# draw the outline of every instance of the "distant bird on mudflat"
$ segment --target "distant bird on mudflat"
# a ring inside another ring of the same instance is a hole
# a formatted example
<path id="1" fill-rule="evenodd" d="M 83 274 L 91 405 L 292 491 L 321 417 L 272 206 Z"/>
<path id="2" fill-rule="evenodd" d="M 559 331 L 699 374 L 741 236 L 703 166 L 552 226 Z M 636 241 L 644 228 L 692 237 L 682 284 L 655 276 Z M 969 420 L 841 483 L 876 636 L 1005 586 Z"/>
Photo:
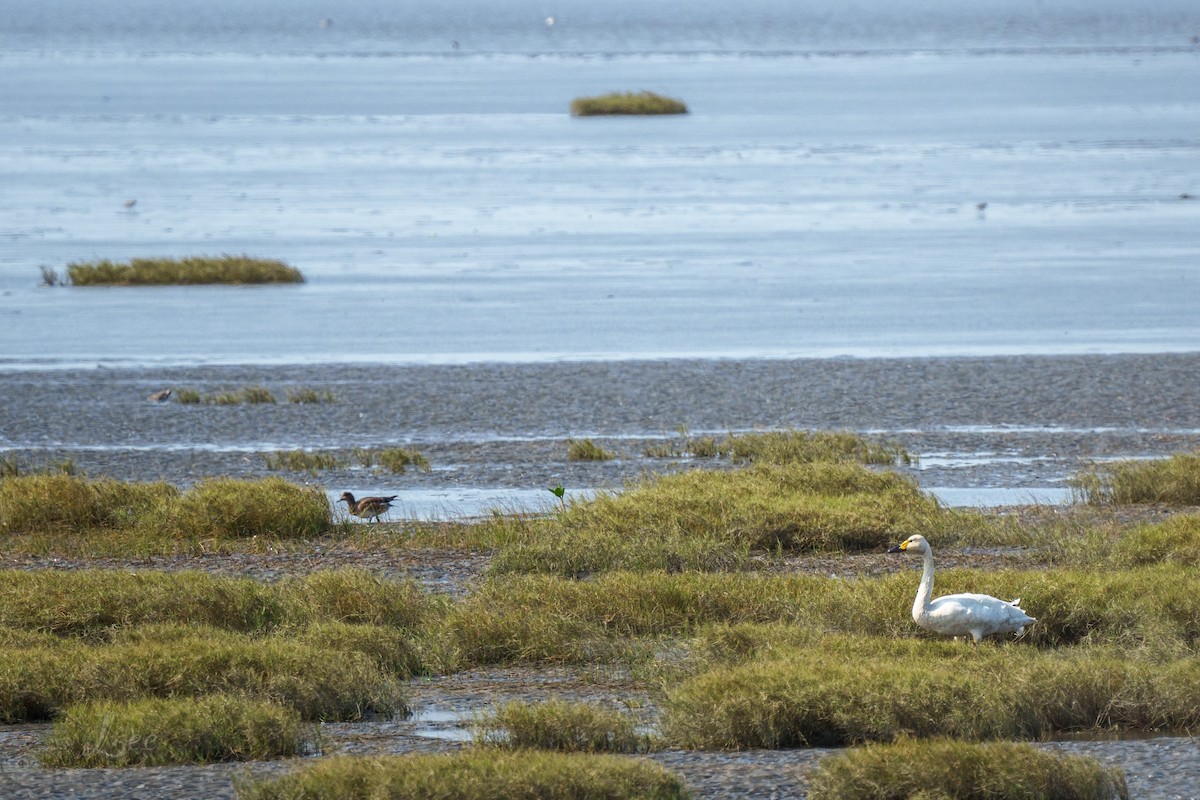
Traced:
<path id="1" fill-rule="evenodd" d="M 384 497 L 380 496 L 365 497 L 357 501 L 351 492 L 345 490 L 338 499 L 347 503 L 350 515 L 373 521 L 386 514 L 390 508 L 391 503 L 395 500 L 397 496 Z"/>
<path id="2" fill-rule="evenodd" d="M 147 400 L 155 402 L 163 402 L 169 399 L 172 394 L 172 390 L 170 388 L 150 394 L 147 398 Z"/>

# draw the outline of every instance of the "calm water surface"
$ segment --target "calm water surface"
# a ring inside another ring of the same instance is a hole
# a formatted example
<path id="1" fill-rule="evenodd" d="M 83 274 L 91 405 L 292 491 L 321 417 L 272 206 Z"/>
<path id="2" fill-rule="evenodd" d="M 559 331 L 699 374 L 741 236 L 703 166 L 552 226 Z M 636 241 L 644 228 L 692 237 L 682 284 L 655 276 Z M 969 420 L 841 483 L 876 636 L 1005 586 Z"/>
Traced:
<path id="1" fill-rule="evenodd" d="M 1200 12 L 1190 3 L 1161 3 L 1146 11 L 1079 3 L 1050 11 L 1030 3 L 964 10 L 951 3 L 814 5 L 650 3 L 383 4 L 256 3 L 0 2 L 0 350 L 0 366 L 19 369 L 88 364 L 371 361 L 420 362 L 693 356 L 870 355 L 1188 351 L 1200 348 L 1195 312 L 1200 222 L 1200 45 Z M 309 277 L 304 286 L 264 288 L 40 288 L 40 268 L 105 257 L 245 253 L 286 259 Z M 572 119 L 566 107 L 578 95 L 645 88 L 682 97 L 692 113 L 665 119 Z"/>

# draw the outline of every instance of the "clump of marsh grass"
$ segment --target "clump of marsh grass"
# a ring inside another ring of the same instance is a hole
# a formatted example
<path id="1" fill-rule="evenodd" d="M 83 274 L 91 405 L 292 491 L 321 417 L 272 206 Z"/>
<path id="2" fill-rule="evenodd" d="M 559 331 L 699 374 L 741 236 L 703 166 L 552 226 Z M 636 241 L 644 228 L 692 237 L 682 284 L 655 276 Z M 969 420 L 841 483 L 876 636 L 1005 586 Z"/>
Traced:
<path id="1" fill-rule="evenodd" d="M 730 567 L 744 561 L 747 551 L 824 551 L 859 550 L 882 547 L 919 529 L 938 542 L 968 537 L 985 538 L 1005 523 L 969 513 L 945 510 L 910 479 L 897 473 L 873 471 L 853 463 L 821 463 L 809 464 L 756 464 L 738 470 L 696 470 L 648 478 L 630 485 L 620 494 L 604 493 L 566 508 L 547 524 L 528 524 L 504 546 L 492 564 L 496 572 L 541 571 L 564 575 L 607 569 L 687 569 L 705 561 Z"/>
<path id="2" fill-rule="evenodd" d="M 176 391 L 174 395 L 176 402 L 183 404 L 200 404 L 204 402 L 204 396 L 197 390 L 186 388 Z"/>
<path id="3" fill-rule="evenodd" d="M 536 703 L 510 701 L 480 715 L 474 721 L 475 740 L 478 744 L 512 748 L 527 748 L 568 752 L 598 752 L 633 753 L 646 751 L 649 746 L 648 737 L 637 733 L 634 718 L 629 714 L 598 705 L 553 700 Z"/>
<path id="4" fill-rule="evenodd" d="M 252 404 L 275 404 L 276 400 L 272 393 L 266 387 L 247 387 L 242 390 L 242 396 L 245 403 Z"/>
<path id="5" fill-rule="evenodd" d="M 875 465 L 911 464 L 915 458 L 898 444 L 841 431 L 807 431 L 792 430 L 729 435 L 720 445 L 719 452 L 737 462 L 762 462 L 776 464 L 829 462 L 851 462 Z"/>
<path id="6" fill-rule="evenodd" d="M 317 452 L 301 450 L 290 450 L 264 454 L 263 458 L 265 466 L 271 470 L 299 472 L 305 472 L 314 475 L 323 470 L 336 469 L 344 465 L 344 461 L 338 458 L 336 454 L 327 452 Z"/>
<path id="7" fill-rule="evenodd" d="M 260 536 L 278 539 L 312 537 L 328 531 L 333 525 L 331 508 L 323 491 L 315 487 L 302 487 L 278 478 L 247 480 L 227 478 L 212 478 L 201 481 L 180 497 L 161 504 L 154 512 L 141 516 L 140 525 L 154 533 L 182 537 L 224 539 Z"/>
<path id="8" fill-rule="evenodd" d="M 1122 505 L 1133 504 L 1162 503 L 1180 505 L 1200 505 L 1200 454 L 1177 454 L 1168 458 L 1147 461 L 1133 460 L 1096 465 L 1071 477 L 1071 485 L 1075 494 L 1085 502 L 1093 505 L 1112 504 Z"/>
<path id="9" fill-rule="evenodd" d="M 570 105 L 571 116 L 581 117 L 604 115 L 647 115 L 686 114 L 688 110 L 686 104 L 677 99 L 646 91 L 637 92 L 619 92 L 596 96 L 575 98 Z"/>
<path id="10" fill-rule="evenodd" d="M 286 396 L 288 402 L 294 404 L 314 404 L 335 403 L 337 400 L 333 392 L 326 390 L 319 391 L 311 388 L 304 388 L 300 389 L 287 389 Z"/>
<path id="11" fill-rule="evenodd" d="M 688 794 L 681 779 L 653 762 L 606 754 L 579 754 L 483 749 L 446 754 L 379 757 L 339 756 L 320 760 L 310 766 L 282 776 L 245 783 L 238 787 L 239 800 L 315 800 L 332 797 L 367 797 L 391 800 L 422 800 L 433 797 L 443 800 L 505 800 L 516 797 L 539 798 L 543 800 L 580 800 L 584 798 L 604 798 L 610 800 L 684 800 Z"/>
<path id="12" fill-rule="evenodd" d="M 119 529 L 131 527 L 153 510 L 178 498 L 178 490 L 166 483 L 129 483 L 106 479 L 92 480 L 68 474 L 32 474 L 6 478 L 0 482 L 0 531 L 15 533 L 51 530 L 77 532 L 98 528 Z"/>
<path id="13" fill-rule="evenodd" d="M 377 449 L 355 448 L 352 454 L 361 467 L 372 468 L 376 467 L 397 474 L 405 472 L 410 466 L 422 471 L 427 471 L 431 468 L 428 459 L 418 451 L 401 448 L 381 448 Z"/>
<path id="14" fill-rule="evenodd" d="M 598 445 L 590 438 L 580 439 L 581 440 L 572 439 L 568 441 L 568 460 L 575 461 L 605 461 L 615 459 L 615 454 Z"/>
<path id="15" fill-rule="evenodd" d="M 182 699 L 145 699 L 126 702 L 100 701 L 71 706 L 60 720 L 55 722 L 38 759 L 44 767 L 94 768 L 173 765 L 274 759 L 302 754 L 306 743 L 298 712 L 272 702 L 222 695 L 211 696 Z"/>
<path id="16" fill-rule="evenodd" d="M 223 255 L 218 257 L 204 256 L 179 258 L 136 258 L 126 263 L 116 263 L 108 260 L 86 263 L 72 263 L 67 266 L 68 277 L 74 286 L 112 285 L 127 286 L 160 285 L 302 283 L 304 279 L 300 271 L 278 260 L 255 258 L 243 255 Z"/>
<path id="17" fill-rule="evenodd" d="M 925 741 L 903 739 L 895 743 L 854 748 L 826 758 L 807 772 L 810 800 L 876 800 L 917 797 L 971 800 L 985 795 L 993 800 L 1039 800 L 1052 797 L 1058 800 L 1128 800 L 1129 795 L 1122 769 L 1104 766 L 1091 757 L 1044 752 L 1026 743 L 1004 742 L 975 743 L 940 739 Z"/>
<path id="18" fill-rule="evenodd" d="M 288 604 L 293 616 L 302 619 L 334 621 L 346 623 L 384 626 L 405 631 L 416 632 L 444 614 L 444 602 L 424 591 L 412 580 L 388 580 L 365 570 L 343 568 L 317 571 L 302 577 L 291 578 L 278 585 L 281 596 Z"/>
<path id="19" fill-rule="evenodd" d="M 1183 514 L 1173 516 L 1157 524 L 1137 526 L 1112 544 L 1107 560 L 1118 566 L 1128 568 L 1164 563 L 1193 567 L 1200 565 L 1200 514 Z"/>
<path id="20" fill-rule="evenodd" d="M 296 710 L 304 720 L 356 720 L 368 713 L 407 713 L 403 690 L 396 676 L 384 670 L 378 659 L 363 651 L 331 649 L 325 645 L 270 637 L 253 638 L 222 630 L 211 634 L 199 628 L 190 634 L 155 639 L 146 637 L 101 646 L 68 641 L 54 647 L 0 648 L 0 723 L 47 720 L 69 706 L 85 700 L 128 700 L 156 697 L 200 697 L 213 694 L 228 694 L 272 701 Z"/>
<path id="21" fill-rule="evenodd" d="M 841 746 L 873 741 L 890 742 L 905 736 L 924 738 L 947 737 L 971 740 L 1048 738 L 1068 732 L 1097 730 L 1172 731 L 1189 730 L 1200 721 L 1200 669 L 1190 656 L 1162 661 L 1134 658 L 1124 648 L 1096 647 L 1042 652 L 1025 646 L 971 647 L 959 643 L 838 636 L 815 637 L 809 645 L 777 648 L 768 656 L 732 666 L 718 666 L 668 688 L 663 717 L 663 735 L 672 745 L 692 749 L 784 748 L 802 746 Z"/>

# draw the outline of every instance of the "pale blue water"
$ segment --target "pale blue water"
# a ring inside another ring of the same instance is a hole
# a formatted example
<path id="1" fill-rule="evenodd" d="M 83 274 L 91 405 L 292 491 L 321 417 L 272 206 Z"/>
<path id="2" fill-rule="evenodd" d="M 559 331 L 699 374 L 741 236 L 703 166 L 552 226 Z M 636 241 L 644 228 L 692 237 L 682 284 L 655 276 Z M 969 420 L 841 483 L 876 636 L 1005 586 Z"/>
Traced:
<path id="1" fill-rule="evenodd" d="M 276 363 L 347 361 L 433 362 L 695 356 L 718 357 L 1190 351 L 1200 349 L 1200 44 L 1200 8 L 1193 3 L 962 3 L 619 2 L 403 3 L 61 1 L 38 4 L 0 2 L 0 368 L 38 368 L 77 364 Z M 296 288 L 43 289 L 39 269 L 81 260 L 240 252 L 286 259 L 310 279 Z M 681 97 L 691 114 L 659 119 L 571 119 L 566 106 L 577 95 L 644 88 Z"/>

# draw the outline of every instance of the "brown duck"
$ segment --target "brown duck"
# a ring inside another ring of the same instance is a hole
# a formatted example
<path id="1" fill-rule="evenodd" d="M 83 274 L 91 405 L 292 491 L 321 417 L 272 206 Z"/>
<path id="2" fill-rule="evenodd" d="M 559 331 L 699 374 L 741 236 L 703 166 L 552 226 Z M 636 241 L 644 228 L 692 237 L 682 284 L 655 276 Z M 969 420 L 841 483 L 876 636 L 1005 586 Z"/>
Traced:
<path id="1" fill-rule="evenodd" d="M 347 503 L 350 515 L 373 521 L 387 513 L 392 502 L 396 499 L 395 495 L 387 497 L 377 496 L 367 497 L 357 500 L 351 492 L 344 490 L 339 499 Z"/>

